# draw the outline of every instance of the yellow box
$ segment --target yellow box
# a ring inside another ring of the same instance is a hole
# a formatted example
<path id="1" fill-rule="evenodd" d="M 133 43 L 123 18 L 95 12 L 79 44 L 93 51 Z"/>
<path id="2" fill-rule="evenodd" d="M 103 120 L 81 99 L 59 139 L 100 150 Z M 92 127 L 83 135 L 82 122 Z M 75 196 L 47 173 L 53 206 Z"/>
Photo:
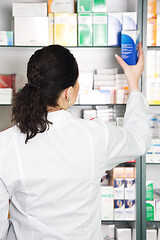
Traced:
<path id="1" fill-rule="evenodd" d="M 157 18 L 155 17 L 153 18 L 148 18 L 147 21 L 147 46 L 156 46 L 157 34 Z"/>
<path id="2" fill-rule="evenodd" d="M 53 13 L 49 13 L 48 16 L 48 20 L 49 34 L 49 45 L 52 45 L 53 44 L 54 36 L 54 14 Z"/>
<path id="3" fill-rule="evenodd" d="M 61 13 L 55 13 L 54 16 L 54 44 L 59 44 L 65 46 L 77 46 L 77 14 Z"/>
<path id="4" fill-rule="evenodd" d="M 148 17 L 155 17 L 157 12 L 157 0 L 148 0 L 148 6 L 147 13 Z"/>

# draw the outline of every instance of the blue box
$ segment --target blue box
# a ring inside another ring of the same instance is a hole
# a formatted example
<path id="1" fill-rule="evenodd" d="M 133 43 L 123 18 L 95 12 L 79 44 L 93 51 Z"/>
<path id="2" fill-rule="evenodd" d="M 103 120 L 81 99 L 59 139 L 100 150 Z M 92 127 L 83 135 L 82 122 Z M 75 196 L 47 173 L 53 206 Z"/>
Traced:
<path id="1" fill-rule="evenodd" d="M 121 56 L 124 61 L 129 65 L 136 65 L 138 58 L 138 45 L 140 41 L 140 32 L 139 30 L 137 30 L 132 31 L 122 31 L 121 36 Z"/>
<path id="2" fill-rule="evenodd" d="M 0 45 L 11 46 L 13 46 L 13 31 L 0 31 Z"/>

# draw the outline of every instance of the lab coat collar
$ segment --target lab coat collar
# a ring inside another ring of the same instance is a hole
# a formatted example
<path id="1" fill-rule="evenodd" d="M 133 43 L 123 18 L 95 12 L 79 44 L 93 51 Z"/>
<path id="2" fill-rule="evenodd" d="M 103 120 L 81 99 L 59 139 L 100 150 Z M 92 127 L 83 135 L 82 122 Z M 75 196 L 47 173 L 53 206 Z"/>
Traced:
<path id="1" fill-rule="evenodd" d="M 47 119 L 52 122 L 56 122 L 63 121 L 67 119 L 70 119 L 71 118 L 71 114 L 66 110 L 62 110 L 64 109 L 56 111 L 50 112 L 48 114 Z"/>

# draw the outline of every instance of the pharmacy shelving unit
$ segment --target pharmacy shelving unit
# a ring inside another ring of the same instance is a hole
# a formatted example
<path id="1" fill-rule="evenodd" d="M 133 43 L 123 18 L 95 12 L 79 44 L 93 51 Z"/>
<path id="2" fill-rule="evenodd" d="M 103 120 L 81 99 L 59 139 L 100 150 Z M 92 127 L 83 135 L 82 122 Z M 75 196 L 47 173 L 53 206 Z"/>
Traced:
<path id="1" fill-rule="evenodd" d="M 122 70 L 116 61 L 114 55 L 116 53 L 120 55 L 120 47 L 108 47 L 69 47 L 70 51 L 73 53 L 76 58 L 79 65 L 80 70 L 85 71 L 93 71 L 98 68 L 110 68 L 117 67 L 120 74 Z M 117 226 L 122 227 L 131 227 L 136 229 L 136 240 L 145 240 L 145 230 L 146 226 L 145 221 L 145 205 L 143 201 L 144 200 L 145 192 L 144 182 L 145 180 L 145 159 L 139 158 L 136 162 L 136 221 L 106 221 L 102 223 L 107 224 L 113 223 Z M 8 74 L 17 73 L 22 74 L 26 73 L 26 69 L 28 60 L 32 53 L 37 49 L 43 47 L 41 46 L 34 47 L 28 46 L 14 46 L 10 47 L 0 46 L 0 74 Z M 143 15 L 145 13 L 144 8 L 145 4 L 145 0 L 114 0 L 110 1 L 108 0 L 108 10 L 115 12 L 138 11 L 138 27 L 141 31 L 143 46 L 145 42 L 144 27 L 142 32 L 142 27 L 145 19 Z M 0 30 L 11 30 L 11 12 L 12 0 L 0 0 Z M 11 118 L 11 105 L 0 105 L 0 131 L 12 125 L 11 124 L 10 120 Z M 70 110 L 72 114 L 76 116 L 81 117 L 82 109 L 90 109 L 95 108 L 96 105 L 89 105 L 77 105 L 73 106 Z M 27 2 L 45 2 L 42 0 L 25 0 Z M 18 0 L 20 2 L 24 2 L 24 0 Z M 85 55 L 85 61 L 83 60 Z"/>
<path id="2" fill-rule="evenodd" d="M 146 229 L 156 229 L 160 228 L 160 221 L 146 221 L 146 180 L 150 180 L 154 182 L 154 188 L 159 189 L 160 189 L 160 174 L 159 176 L 160 168 L 160 164 L 156 163 L 146 163 L 146 160 L 144 155 L 141 168 L 142 176 L 142 187 L 141 185 L 142 190 L 142 194 L 141 199 L 143 204 L 142 205 L 142 212 L 141 216 L 142 220 L 142 239 L 146 240 Z M 148 1 L 144 0 L 143 0 L 142 7 L 143 11 L 142 18 L 142 32 L 143 44 L 145 60 L 146 59 L 147 54 L 147 51 L 154 50 L 160 50 L 160 46 L 147 46 L 147 9 Z M 145 96 L 146 90 L 146 69 L 147 71 L 146 67 L 142 77 L 142 90 Z M 150 112 L 151 114 L 158 113 L 160 110 L 160 105 L 150 105 Z"/>

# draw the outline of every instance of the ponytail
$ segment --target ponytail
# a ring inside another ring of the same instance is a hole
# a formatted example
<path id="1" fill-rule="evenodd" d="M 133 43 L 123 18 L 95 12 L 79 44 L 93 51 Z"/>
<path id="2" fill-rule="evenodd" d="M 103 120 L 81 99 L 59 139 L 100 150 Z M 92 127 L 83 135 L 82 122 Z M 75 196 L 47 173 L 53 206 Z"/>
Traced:
<path id="1" fill-rule="evenodd" d="M 40 92 L 40 87 L 39 89 L 36 87 L 29 84 L 26 84 L 23 89 L 16 94 L 13 99 L 12 118 L 12 122 L 14 122 L 18 126 L 22 133 L 26 134 L 26 138 L 25 143 L 27 143 L 29 139 L 33 138 L 37 133 L 42 133 L 47 129 L 49 128 L 49 124 L 53 124 L 47 120 L 47 107 L 44 100 L 42 95 Z"/>

